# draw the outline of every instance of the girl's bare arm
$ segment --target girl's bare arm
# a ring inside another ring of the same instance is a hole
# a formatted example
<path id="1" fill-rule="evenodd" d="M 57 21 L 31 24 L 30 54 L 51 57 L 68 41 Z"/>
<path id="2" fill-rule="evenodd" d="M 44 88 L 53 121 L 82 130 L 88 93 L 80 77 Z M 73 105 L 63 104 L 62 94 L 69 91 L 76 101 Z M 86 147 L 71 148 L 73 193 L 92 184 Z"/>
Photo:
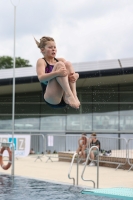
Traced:
<path id="1" fill-rule="evenodd" d="M 68 75 L 66 73 L 66 69 L 63 68 L 63 67 L 57 70 L 55 70 L 49 73 L 45 73 L 45 69 L 46 65 L 44 61 L 42 60 L 44 59 L 39 59 L 37 62 L 36 69 L 39 81 L 41 82 L 48 81 L 59 76 L 64 76 Z"/>
<path id="2" fill-rule="evenodd" d="M 56 71 L 49 73 L 45 73 L 45 69 L 46 65 L 43 60 L 44 59 L 38 59 L 36 66 L 36 70 L 38 78 L 40 82 L 47 81 L 48 81 L 58 76 L 58 72 Z"/>

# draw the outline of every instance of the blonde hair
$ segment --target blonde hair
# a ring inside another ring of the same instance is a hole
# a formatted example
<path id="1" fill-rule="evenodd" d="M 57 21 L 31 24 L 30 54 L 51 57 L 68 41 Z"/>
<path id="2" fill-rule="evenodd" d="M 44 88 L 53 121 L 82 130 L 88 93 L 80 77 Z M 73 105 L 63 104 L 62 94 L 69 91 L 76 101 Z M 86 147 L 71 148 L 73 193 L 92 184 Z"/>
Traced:
<path id="1" fill-rule="evenodd" d="M 53 41 L 55 40 L 51 37 L 49 37 L 45 36 L 41 38 L 39 43 L 34 37 L 34 39 L 38 47 L 39 49 L 40 47 L 40 49 L 45 47 L 48 41 Z"/>

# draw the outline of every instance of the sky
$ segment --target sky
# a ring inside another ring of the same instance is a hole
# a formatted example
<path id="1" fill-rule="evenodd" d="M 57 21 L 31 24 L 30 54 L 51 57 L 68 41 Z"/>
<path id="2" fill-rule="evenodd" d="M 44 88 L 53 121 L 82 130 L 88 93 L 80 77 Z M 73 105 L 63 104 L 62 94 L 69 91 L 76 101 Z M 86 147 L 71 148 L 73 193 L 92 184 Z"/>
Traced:
<path id="1" fill-rule="evenodd" d="M 42 36 L 49 36 L 54 38 L 57 46 L 57 57 L 63 58 L 74 63 L 119 59 L 133 57 L 133 0 L 0 0 L 0 56 L 13 56 L 14 40 L 14 7 L 12 3 L 16 6 L 16 43 L 15 47 L 16 53 L 16 57 L 20 57 L 30 61 L 31 66 L 36 66 L 36 62 L 38 58 L 43 57 L 36 45 L 33 38 L 34 37 L 39 41 Z"/>

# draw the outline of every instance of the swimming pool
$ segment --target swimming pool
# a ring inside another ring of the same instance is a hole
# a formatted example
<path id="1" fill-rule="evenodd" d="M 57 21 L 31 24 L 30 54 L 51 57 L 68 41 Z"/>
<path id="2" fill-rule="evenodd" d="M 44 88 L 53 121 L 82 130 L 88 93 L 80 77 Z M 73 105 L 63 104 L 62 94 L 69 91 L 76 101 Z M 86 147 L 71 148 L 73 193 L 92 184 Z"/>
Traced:
<path id="1" fill-rule="evenodd" d="M 13 200 L 65 200 L 63 199 L 72 200 L 117 200 L 113 198 L 102 197 L 96 196 L 91 195 L 91 196 L 85 194 L 81 194 L 81 192 L 83 188 L 70 186 L 71 185 L 58 184 L 50 182 L 47 182 L 39 180 L 34 179 L 24 178 L 16 176 L 14 177 L 7 175 L 0 174 L 0 199 L 3 200 L 8 200 L 6 199 Z"/>

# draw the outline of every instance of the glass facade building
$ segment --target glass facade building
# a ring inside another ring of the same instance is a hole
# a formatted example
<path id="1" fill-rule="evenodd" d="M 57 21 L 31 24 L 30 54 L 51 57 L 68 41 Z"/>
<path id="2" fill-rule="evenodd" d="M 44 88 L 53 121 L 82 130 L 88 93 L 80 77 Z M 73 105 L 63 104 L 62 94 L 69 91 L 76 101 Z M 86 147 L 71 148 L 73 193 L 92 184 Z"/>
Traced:
<path id="1" fill-rule="evenodd" d="M 60 150 L 76 148 L 77 140 L 75 137 L 79 137 L 79 133 L 86 132 L 89 136 L 92 132 L 96 132 L 101 137 L 105 136 L 109 137 L 124 138 L 126 139 L 133 138 L 133 59 L 127 59 L 125 60 L 105 61 L 90 63 L 81 63 L 75 64 L 74 68 L 79 72 L 80 77 L 77 82 L 77 92 L 81 105 L 78 110 L 68 107 L 60 109 L 55 109 L 48 106 L 43 100 L 41 87 L 36 75 L 36 71 L 35 67 L 30 68 L 19 68 L 15 70 L 16 74 L 15 83 L 16 81 L 15 90 L 15 121 L 13 125 L 12 116 L 12 69 L 5 70 L 1 70 L 0 77 L 0 134 L 12 134 L 14 125 L 14 134 L 31 134 L 31 147 L 33 147 L 36 152 L 43 152 L 44 143 L 41 136 L 48 135 L 47 140 L 50 135 L 56 135 L 60 136 L 55 139 L 56 147 L 46 146 L 46 148 L 52 151 L 61 149 Z M 68 137 L 73 137 L 73 141 Z M 122 146 L 119 142 L 118 147 Z"/>
<path id="2" fill-rule="evenodd" d="M 36 75 L 36 67 L 28 68 L 20 68 L 16 69 L 15 102 L 15 123 L 14 125 L 15 133 L 37 133 L 46 134 L 50 133 L 65 134 L 78 134 L 84 132 L 89 134 L 93 132 L 103 135 L 121 137 L 124 135 L 125 138 L 131 137 L 133 130 L 133 59 L 123 59 L 119 60 L 116 60 L 74 64 L 74 68 L 79 73 L 80 77 L 77 83 L 77 91 L 81 104 L 80 109 L 77 110 L 70 107 L 68 107 L 61 109 L 54 109 L 50 107 L 43 101 L 41 87 Z M 5 133 L 7 134 L 12 131 L 12 69 L 8 69 L 4 70 L 1 70 L 0 77 L 0 133 Z"/>
<path id="3" fill-rule="evenodd" d="M 54 109 L 45 104 L 43 100 L 41 91 L 36 92 L 16 93 L 15 100 L 15 132 L 34 132 L 47 134 L 48 133 L 68 133 L 66 134 L 75 133 L 79 133 L 84 132 L 88 133 L 95 132 L 102 134 L 116 134 L 114 135 L 132 134 L 133 130 L 133 84 L 119 84 L 115 85 L 113 84 L 111 85 L 83 87 L 77 89 L 79 98 L 81 102 L 81 105 L 79 110 L 74 109 L 69 107 L 62 109 Z M 6 133 L 12 129 L 12 94 L 5 95 L 0 95 L 0 131 Z"/>

